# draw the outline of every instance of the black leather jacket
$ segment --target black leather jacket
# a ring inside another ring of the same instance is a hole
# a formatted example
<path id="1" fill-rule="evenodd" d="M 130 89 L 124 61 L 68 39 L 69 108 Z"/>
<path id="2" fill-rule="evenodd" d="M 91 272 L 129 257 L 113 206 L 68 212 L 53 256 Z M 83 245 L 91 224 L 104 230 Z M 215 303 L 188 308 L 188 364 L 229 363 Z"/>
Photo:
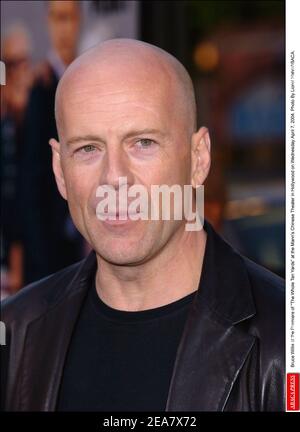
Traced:
<path id="1" fill-rule="evenodd" d="M 285 306 L 283 280 L 239 254 L 218 235 L 206 222 L 207 241 L 200 284 L 189 313 L 177 353 L 165 411 L 285 411 Z M 4 409 L 8 411 L 55 411 L 57 397 L 67 350 L 75 323 L 89 286 L 89 281 L 96 269 L 96 257 L 93 251 L 86 259 L 24 288 L 16 295 L 3 302 L 2 317 L 7 329 L 7 346 L 1 347 L 2 363 L 2 394 Z"/>

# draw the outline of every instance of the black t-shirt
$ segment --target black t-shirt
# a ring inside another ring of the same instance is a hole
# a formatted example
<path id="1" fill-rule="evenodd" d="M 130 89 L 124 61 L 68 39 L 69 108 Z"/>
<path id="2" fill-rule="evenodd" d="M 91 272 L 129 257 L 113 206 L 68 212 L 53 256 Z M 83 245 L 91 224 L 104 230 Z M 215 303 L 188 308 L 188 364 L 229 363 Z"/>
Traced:
<path id="1" fill-rule="evenodd" d="M 142 311 L 125 311 L 114 309 L 103 302 L 98 295 L 93 282 L 81 312 L 72 337 L 64 369 L 57 406 L 57 411 L 164 411 L 177 350 L 187 316 L 188 310 L 196 291 L 172 303 L 159 307 Z"/>

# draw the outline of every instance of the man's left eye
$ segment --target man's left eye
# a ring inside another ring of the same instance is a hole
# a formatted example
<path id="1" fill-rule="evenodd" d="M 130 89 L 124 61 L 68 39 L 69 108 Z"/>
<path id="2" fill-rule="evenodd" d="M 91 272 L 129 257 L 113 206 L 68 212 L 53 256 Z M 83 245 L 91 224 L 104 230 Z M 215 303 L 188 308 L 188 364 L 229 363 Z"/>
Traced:
<path id="1" fill-rule="evenodd" d="M 85 153 L 89 153 L 95 150 L 95 147 L 93 145 L 89 144 L 84 146 L 79 150 L 81 150 Z"/>
<path id="2" fill-rule="evenodd" d="M 154 143 L 154 141 L 150 139 L 146 138 L 144 138 L 137 141 L 137 143 L 140 148 L 145 149 L 150 148 Z"/>

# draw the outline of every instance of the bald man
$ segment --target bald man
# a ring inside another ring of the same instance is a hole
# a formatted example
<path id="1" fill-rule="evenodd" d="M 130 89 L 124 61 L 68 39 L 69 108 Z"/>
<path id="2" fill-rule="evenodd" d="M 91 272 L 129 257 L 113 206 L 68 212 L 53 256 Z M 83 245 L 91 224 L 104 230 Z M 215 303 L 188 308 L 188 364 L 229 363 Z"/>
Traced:
<path id="1" fill-rule="evenodd" d="M 7 330 L 7 344 L 4 350 L 4 406 L 6 410 L 47 411 L 284 411 L 284 284 L 281 279 L 237 253 L 205 221 L 203 229 L 186 230 L 186 218 L 162 217 L 156 218 L 131 218 L 130 201 L 124 213 L 119 210 L 103 219 L 99 210 L 99 194 L 105 186 L 120 201 L 123 188 L 140 187 L 150 195 L 152 185 L 178 186 L 180 190 L 189 185 L 195 192 L 203 183 L 210 169 L 210 141 L 208 129 L 203 126 L 197 130 L 195 97 L 191 80 L 184 67 L 171 55 L 154 46 L 136 40 L 114 39 L 96 46 L 72 62 L 60 81 L 56 94 L 55 111 L 59 140 L 50 139 L 53 155 L 53 168 L 59 192 L 67 202 L 75 225 L 93 250 L 83 261 L 28 286 L 4 304 L 2 316 Z M 197 204 L 194 192 L 193 205 Z"/>

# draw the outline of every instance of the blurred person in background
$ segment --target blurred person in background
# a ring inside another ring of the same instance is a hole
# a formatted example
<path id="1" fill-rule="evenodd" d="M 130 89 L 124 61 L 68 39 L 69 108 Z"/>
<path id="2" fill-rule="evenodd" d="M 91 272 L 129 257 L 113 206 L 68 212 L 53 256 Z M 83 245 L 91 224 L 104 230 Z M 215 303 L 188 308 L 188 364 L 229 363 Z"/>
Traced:
<path id="1" fill-rule="evenodd" d="M 204 205 L 206 218 L 213 226 L 218 232 L 223 232 L 223 226 L 225 217 L 225 213 L 226 203 L 228 198 L 228 194 L 226 182 L 224 174 L 224 167 L 220 155 L 215 154 L 212 158 L 213 162 L 211 167 L 210 172 L 205 182 L 205 201 Z"/>
<path id="2" fill-rule="evenodd" d="M 2 284 L 1 297 L 14 293 L 19 290 L 23 283 L 23 256 L 22 235 L 19 216 L 20 166 L 21 154 L 24 148 L 24 116 L 33 79 L 33 72 L 31 61 L 32 45 L 27 29 L 21 24 L 14 24 L 8 30 L 3 39 L 2 46 L 2 58 L 6 66 L 6 85 L 1 88 L 1 183 L 2 209 L 1 258 Z"/>
<path id="3" fill-rule="evenodd" d="M 210 222 L 217 232 L 218 232 L 229 242 L 240 251 L 243 251 L 241 242 L 238 234 L 231 224 L 228 224 L 226 216 L 228 206 L 229 198 L 228 184 L 226 178 L 224 158 L 220 150 L 213 149 L 212 162 L 209 174 L 204 184 L 205 186 L 205 195 L 204 208 L 205 218 Z"/>
<path id="4" fill-rule="evenodd" d="M 30 282 L 62 268 L 82 257 L 82 241 L 70 218 L 66 203 L 58 194 L 54 178 L 52 174 L 51 153 L 48 143 L 50 137 L 57 136 L 54 114 L 54 100 L 57 84 L 69 63 L 76 58 L 81 18 L 80 1 L 47 1 L 47 17 L 51 48 L 45 61 L 37 67 L 36 79 L 31 93 L 26 120 L 26 149 L 22 162 L 22 186 L 24 245 L 24 274 L 25 282 Z"/>

